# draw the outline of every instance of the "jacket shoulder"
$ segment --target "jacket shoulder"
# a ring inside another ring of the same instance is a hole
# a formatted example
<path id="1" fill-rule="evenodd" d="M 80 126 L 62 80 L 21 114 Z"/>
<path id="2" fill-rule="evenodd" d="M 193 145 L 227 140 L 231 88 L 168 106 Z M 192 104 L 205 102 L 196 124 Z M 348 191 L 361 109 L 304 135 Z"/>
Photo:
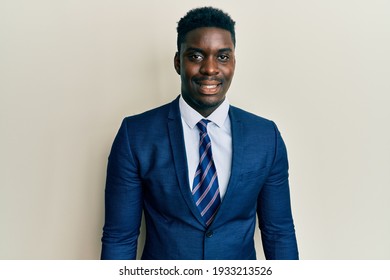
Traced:
<path id="1" fill-rule="evenodd" d="M 155 120 L 167 119 L 171 107 L 171 103 L 168 103 L 159 107 L 151 109 L 142 113 L 141 113 L 134 115 L 125 117 L 124 121 L 128 123 L 133 123 L 142 122 L 140 123 L 149 122 Z"/>
<path id="2" fill-rule="evenodd" d="M 273 127 L 276 125 L 273 121 L 244 110 L 234 106 L 230 106 L 230 117 L 234 119 L 242 122 L 245 124 L 249 125 L 262 126 L 269 127 Z"/>

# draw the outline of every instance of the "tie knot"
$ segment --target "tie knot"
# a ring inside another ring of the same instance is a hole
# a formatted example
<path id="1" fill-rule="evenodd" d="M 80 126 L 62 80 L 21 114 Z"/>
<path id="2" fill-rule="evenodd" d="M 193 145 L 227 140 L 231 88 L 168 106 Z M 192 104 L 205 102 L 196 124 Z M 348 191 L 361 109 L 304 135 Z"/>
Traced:
<path id="1" fill-rule="evenodd" d="M 197 124 L 198 129 L 203 133 L 207 133 L 207 125 L 210 121 L 205 119 L 201 119 L 203 120 L 200 120 Z"/>

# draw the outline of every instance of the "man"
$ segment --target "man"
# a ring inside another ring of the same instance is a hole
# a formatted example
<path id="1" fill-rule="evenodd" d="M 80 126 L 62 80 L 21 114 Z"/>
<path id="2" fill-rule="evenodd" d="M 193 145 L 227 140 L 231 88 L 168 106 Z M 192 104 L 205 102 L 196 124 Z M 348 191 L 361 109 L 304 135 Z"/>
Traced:
<path id="1" fill-rule="evenodd" d="M 109 157 L 106 188 L 106 215 L 102 243 L 102 259 L 135 259 L 142 211 L 144 211 L 146 226 L 146 240 L 141 259 L 257 259 L 254 244 L 254 233 L 257 214 L 266 259 L 298 259 L 298 252 L 290 204 L 287 155 L 284 143 L 274 123 L 229 105 L 226 95 L 233 77 L 235 66 L 235 38 L 234 21 L 222 11 L 211 7 L 190 10 L 178 23 L 177 52 L 174 59 L 174 66 L 181 79 L 181 95 L 171 103 L 136 116 L 125 118 L 116 137 Z"/>

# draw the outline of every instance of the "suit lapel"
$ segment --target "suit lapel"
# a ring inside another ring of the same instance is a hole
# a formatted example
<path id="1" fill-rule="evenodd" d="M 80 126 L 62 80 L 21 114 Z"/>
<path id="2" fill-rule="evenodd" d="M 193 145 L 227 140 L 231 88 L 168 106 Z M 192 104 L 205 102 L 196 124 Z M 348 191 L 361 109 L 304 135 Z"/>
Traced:
<path id="1" fill-rule="evenodd" d="M 177 177 L 182 195 L 186 203 L 195 217 L 196 217 L 201 224 L 204 225 L 204 222 L 200 214 L 198 209 L 195 204 L 191 193 L 188 178 L 188 169 L 185 146 L 180 112 L 179 107 L 179 97 L 171 103 L 171 105 L 168 117 L 168 126 L 169 136 L 173 157 L 173 159 Z"/>

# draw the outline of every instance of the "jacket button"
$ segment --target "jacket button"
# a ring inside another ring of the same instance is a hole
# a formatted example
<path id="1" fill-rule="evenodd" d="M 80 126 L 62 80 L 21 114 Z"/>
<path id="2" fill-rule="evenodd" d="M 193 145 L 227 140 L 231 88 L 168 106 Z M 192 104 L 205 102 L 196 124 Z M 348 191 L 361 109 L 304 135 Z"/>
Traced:
<path id="1" fill-rule="evenodd" d="M 206 237 L 209 238 L 213 236 L 213 231 L 210 231 L 206 232 Z"/>

